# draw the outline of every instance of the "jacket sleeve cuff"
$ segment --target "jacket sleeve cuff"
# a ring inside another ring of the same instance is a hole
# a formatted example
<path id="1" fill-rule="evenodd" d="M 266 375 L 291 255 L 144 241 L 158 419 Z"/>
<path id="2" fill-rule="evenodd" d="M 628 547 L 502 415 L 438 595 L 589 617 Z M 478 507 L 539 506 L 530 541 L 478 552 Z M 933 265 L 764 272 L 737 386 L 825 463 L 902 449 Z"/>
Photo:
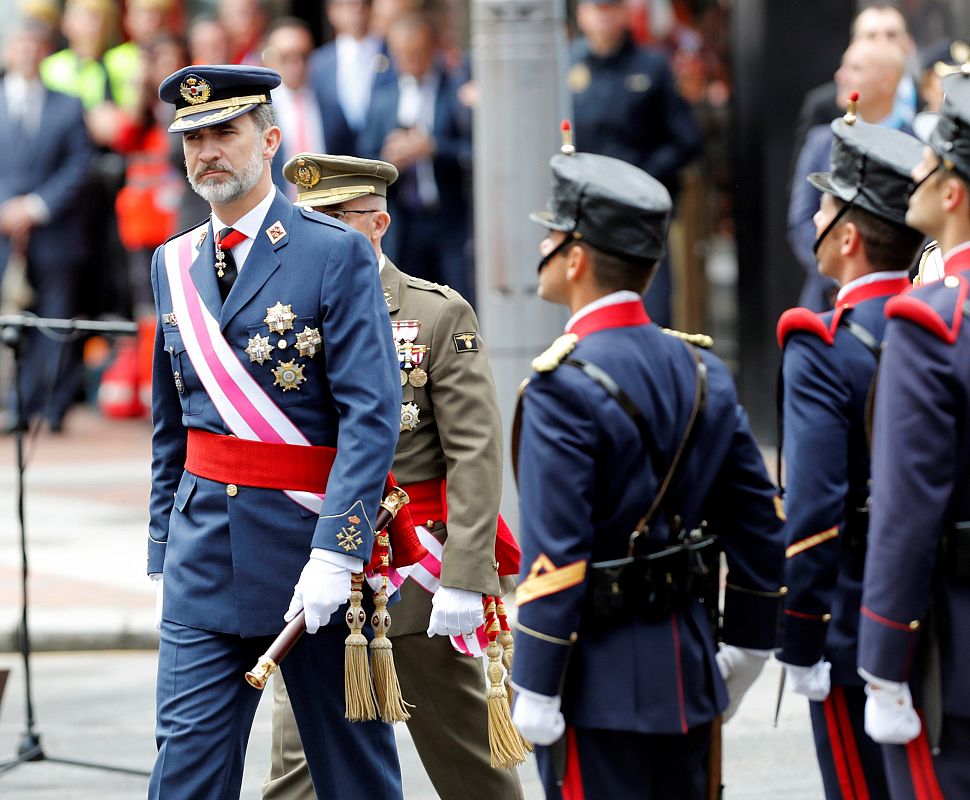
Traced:
<path id="1" fill-rule="evenodd" d="M 452 545 L 450 538 L 445 541 L 442 557 L 440 581 L 442 586 L 463 589 L 487 595 L 497 595 L 501 592 L 498 576 L 498 565 L 493 556 L 484 555 L 481 549 L 464 550 Z"/>
<path id="2" fill-rule="evenodd" d="M 515 625 L 515 654 L 513 663 L 512 678 L 513 683 L 531 692 L 551 697 L 561 694 L 568 658 L 577 637 L 575 632 L 564 638 L 545 633 L 518 622 Z"/>
<path id="3" fill-rule="evenodd" d="M 158 541 L 149 537 L 148 547 L 147 574 L 159 573 L 163 573 L 163 568 L 167 543 Z"/>
<path id="4" fill-rule="evenodd" d="M 777 642 L 783 598 L 787 590 L 783 587 L 776 591 L 756 590 L 728 583 L 725 594 L 722 633 L 722 639 L 726 643 L 745 648 L 765 650 L 774 648 Z"/>
<path id="5" fill-rule="evenodd" d="M 345 512 L 335 515 L 321 516 L 317 522 L 312 541 L 312 548 L 327 550 L 361 559 L 366 565 L 370 560 L 375 537 L 371 522 L 366 514 L 361 500 L 357 500 Z"/>
<path id="6" fill-rule="evenodd" d="M 831 614 L 807 614 L 790 609 L 786 609 L 783 614 L 781 626 L 781 652 L 778 658 L 788 664 L 810 667 L 816 663 L 823 657 L 825 642 L 831 618 Z"/>
<path id="7" fill-rule="evenodd" d="M 903 622 L 895 621 L 882 616 L 863 606 L 861 610 L 859 645 L 859 667 L 867 672 L 889 681 L 903 683 L 908 681 L 918 641 L 920 625 L 919 621 Z"/>

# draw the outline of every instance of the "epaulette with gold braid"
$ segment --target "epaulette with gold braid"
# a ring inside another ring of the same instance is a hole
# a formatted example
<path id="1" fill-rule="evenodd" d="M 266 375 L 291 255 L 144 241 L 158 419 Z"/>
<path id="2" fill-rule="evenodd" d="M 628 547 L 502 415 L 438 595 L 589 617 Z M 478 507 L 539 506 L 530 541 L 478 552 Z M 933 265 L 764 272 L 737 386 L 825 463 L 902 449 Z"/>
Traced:
<path id="1" fill-rule="evenodd" d="M 543 373 L 555 370 L 575 348 L 579 338 L 575 333 L 567 333 L 557 338 L 548 349 L 533 359 L 531 366 L 537 372 Z"/>
<path id="2" fill-rule="evenodd" d="M 680 339 L 696 346 L 706 349 L 711 349 L 714 345 L 714 341 L 712 337 L 706 334 L 687 333 L 667 328 L 661 328 L 662 332 Z"/>

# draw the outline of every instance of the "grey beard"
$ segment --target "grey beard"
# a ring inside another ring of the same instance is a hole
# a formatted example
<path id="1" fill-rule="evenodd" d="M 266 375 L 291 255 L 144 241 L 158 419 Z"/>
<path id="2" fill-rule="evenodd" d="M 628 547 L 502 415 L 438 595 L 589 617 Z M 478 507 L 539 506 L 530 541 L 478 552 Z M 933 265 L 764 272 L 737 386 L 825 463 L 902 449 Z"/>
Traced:
<path id="1" fill-rule="evenodd" d="M 227 204 L 235 202 L 244 196 L 256 186 L 262 174 L 264 164 L 259 146 L 255 146 L 250 159 L 240 171 L 233 173 L 229 173 L 228 177 L 223 179 L 212 178 L 198 181 L 193 175 L 188 175 L 188 180 L 192 188 L 198 195 L 211 204 Z M 201 173 L 214 167 L 223 167 L 227 165 L 219 164 L 208 164 L 198 168 L 197 172 Z"/>

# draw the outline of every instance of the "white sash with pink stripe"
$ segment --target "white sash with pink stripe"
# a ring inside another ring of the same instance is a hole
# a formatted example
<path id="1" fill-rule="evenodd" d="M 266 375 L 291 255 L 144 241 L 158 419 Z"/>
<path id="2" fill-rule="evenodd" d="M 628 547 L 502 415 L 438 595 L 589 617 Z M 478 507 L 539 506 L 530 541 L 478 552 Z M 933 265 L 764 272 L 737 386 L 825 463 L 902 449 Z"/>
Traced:
<path id="1" fill-rule="evenodd" d="M 164 262 L 175 314 L 185 350 L 203 386 L 228 429 L 236 436 L 245 440 L 306 446 L 311 444 L 306 438 L 249 373 L 221 332 L 219 323 L 202 302 L 190 274 L 190 267 L 197 253 L 193 243 L 202 228 L 198 228 L 166 243 L 164 247 Z M 319 514 L 322 507 L 323 494 L 288 490 L 284 493 L 302 506 Z"/>

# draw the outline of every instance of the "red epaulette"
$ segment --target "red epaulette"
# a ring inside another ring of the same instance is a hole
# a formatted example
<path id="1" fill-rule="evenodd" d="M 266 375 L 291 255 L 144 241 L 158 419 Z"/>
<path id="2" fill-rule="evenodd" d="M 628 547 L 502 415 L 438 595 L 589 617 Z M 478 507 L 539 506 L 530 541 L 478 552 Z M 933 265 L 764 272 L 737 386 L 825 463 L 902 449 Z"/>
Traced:
<path id="1" fill-rule="evenodd" d="M 970 290 L 970 283 L 962 276 L 951 276 L 929 285 L 936 292 L 947 291 L 947 308 L 952 301 L 953 312 L 949 321 L 941 313 L 920 297 L 910 292 L 890 299 L 885 306 L 885 316 L 890 319 L 905 319 L 922 327 L 948 344 L 956 343 L 964 313 L 963 308 Z"/>
<path id="2" fill-rule="evenodd" d="M 834 342 L 834 337 L 838 321 L 837 317 L 833 315 L 832 324 L 829 328 L 818 314 L 804 307 L 795 307 L 784 312 L 779 319 L 776 331 L 779 348 L 784 348 L 787 338 L 793 333 L 800 331 L 808 332 L 823 340 L 826 344 L 831 346 Z"/>

